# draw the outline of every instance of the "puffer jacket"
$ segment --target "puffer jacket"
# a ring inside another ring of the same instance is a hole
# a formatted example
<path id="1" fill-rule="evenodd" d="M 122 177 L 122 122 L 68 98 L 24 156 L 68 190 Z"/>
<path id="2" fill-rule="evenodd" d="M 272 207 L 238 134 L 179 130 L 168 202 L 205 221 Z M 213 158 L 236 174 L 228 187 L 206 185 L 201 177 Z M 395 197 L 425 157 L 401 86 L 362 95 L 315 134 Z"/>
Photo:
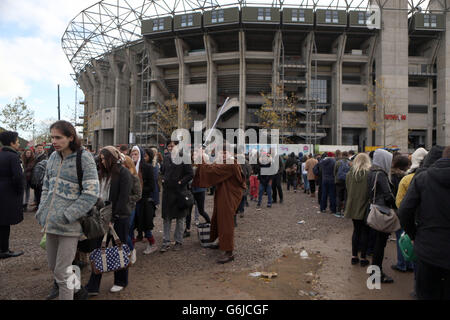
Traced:
<path id="1" fill-rule="evenodd" d="M 48 161 L 44 180 L 40 206 L 35 216 L 41 226 L 45 226 L 47 219 L 48 223 L 46 230 L 47 233 L 56 235 L 76 237 L 82 236 L 82 229 L 78 220 L 87 214 L 96 203 L 99 196 L 99 183 L 96 165 L 93 157 L 89 152 L 83 151 L 81 159 L 82 159 L 83 179 L 82 184 L 83 190 L 80 195 L 76 166 L 76 151 L 63 160 L 58 152 L 54 152 Z"/>

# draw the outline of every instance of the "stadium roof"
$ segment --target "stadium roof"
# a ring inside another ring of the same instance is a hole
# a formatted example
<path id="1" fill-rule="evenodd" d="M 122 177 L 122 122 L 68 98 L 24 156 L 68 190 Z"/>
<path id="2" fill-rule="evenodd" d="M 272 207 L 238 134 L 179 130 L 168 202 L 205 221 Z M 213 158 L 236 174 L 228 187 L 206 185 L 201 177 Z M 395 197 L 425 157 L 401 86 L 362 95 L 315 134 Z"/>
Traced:
<path id="1" fill-rule="evenodd" d="M 111 51 L 142 39 L 141 32 L 141 21 L 158 17 L 172 15 L 195 12 L 201 12 L 223 7 L 265 6 L 299 8 L 325 8 L 347 10 L 366 10 L 371 0 L 103 0 L 80 12 L 69 24 L 62 38 L 62 47 L 76 75 L 80 73 L 92 59 L 96 59 Z M 429 0 L 408 0 L 410 14 L 416 10 L 419 6 L 428 10 Z M 373 0 L 382 9 L 388 0 Z M 435 0 L 442 4 L 446 9 L 450 7 L 446 0 Z"/>

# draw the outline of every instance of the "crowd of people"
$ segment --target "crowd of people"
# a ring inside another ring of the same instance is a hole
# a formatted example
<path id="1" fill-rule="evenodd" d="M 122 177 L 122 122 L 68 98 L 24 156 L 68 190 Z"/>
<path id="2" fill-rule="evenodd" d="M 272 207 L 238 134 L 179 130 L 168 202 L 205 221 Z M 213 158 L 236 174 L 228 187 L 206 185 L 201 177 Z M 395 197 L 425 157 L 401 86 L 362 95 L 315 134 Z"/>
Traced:
<path id="1" fill-rule="evenodd" d="M 195 224 L 200 224 L 200 215 L 210 227 L 210 248 L 224 251 L 217 262 L 223 264 L 234 260 L 234 231 L 237 226 L 237 217 L 243 217 L 249 202 L 256 202 L 256 210 L 260 210 L 267 196 L 267 211 L 276 203 L 283 204 L 284 196 L 282 184 L 286 182 L 287 192 L 296 193 L 301 190 L 318 201 L 320 209 L 317 214 L 329 213 L 335 217 L 352 219 L 353 224 L 351 265 L 377 266 L 381 272 L 381 283 L 392 283 L 393 279 L 383 271 L 384 251 L 390 234 L 372 229 L 366 222 L 371 206 L 395 210 L 402 227 L 394 232 L 397 243 L 397 263 L 390 267 L 397 272 L 414 272 L 415 286 L 414 294 L 420 299 L 450 299 L 450 147 L 434 146 L 430 151 L 420 148 L 410 156 L 381 149 L 369 153 L 342 152 L 338 150 L 317 155 L 309 154 L 272 155 L 268 152 L 252 152 L 245 156 L 236 154 L 228 144 L 212 154 L 200 149 L 192 150 L 191 161 L 179 163 L 173 160 L 180 151 L 177 141 L 168 141 L 162 153 L 155 147 L 146 149 L 139 146 L 105 146 L 97 153 L 84 149 L 74 127 L 65 121 L 58 121 L 50 127 L 52 146 L 47 152 L 42 144 L 19 153 L 18 133 L 6 131 L 0 134 L 0 140 L 3 146 L 0 156 L 0 200 L 4 204 L 0 217 L 0 259 L 22 256 L 23 251 L 11 251 L 9 245 L 10 227 L 23 221 L 23 212 L 27 210 L 33 188 L 36 218 L 45 236 L 48 265 L 55 281 L 47 299 L 71 300 L 81 294 L 66 286 L 67 268 L 79 260 L 79 252 L 88 253 L 102 245 L 102 239 L 85 239 L 80 221 L 93 207 L 99 210 L 111 205 L 112 215 L 110 223 L 121 241 L 129 246 L 131 265 L 138 259 L 136 243 L 143 241 L 147 244 L 142 254 L 182 250 L 184 238 L 191 236 L 192 214 L 193 210 Z M 397 242 L 404 232 L 413 240 L 417 261 L 406 261 Z M 114 285 L 109 291 L 118 292 L 127 287 L 129 271 L 125 269 L 114 272 Z M 102 276 L 93 272 L 84 289 L 89 296 L 98 295 Z M 159 209 L 163 220 L 163 241 L 158 247 L 153 233 L 155 216 Z M 208 190 L 214 197 L 214 207 L 211 218 L 205 210 L 205 201 Z M 278 160 L 277 172 L 268 174 L 266 169 Z M 224 159 L 223 163 L 213 163 L 216 158 Z M 174 219 L 175 229 L 172 239 L 171 228 Z M 80 178 L 78 160 L 81 165 L 82 174 Z"/>

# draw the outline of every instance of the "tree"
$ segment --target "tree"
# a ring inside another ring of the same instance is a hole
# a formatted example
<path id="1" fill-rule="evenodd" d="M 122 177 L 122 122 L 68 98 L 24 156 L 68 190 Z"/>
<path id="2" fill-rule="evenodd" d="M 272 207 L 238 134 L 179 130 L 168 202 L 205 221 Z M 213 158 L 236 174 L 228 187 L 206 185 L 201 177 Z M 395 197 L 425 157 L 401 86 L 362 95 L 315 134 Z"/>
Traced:
<path id="1" fill-rule="evenodd" d="M 1 122 L 5 124 L 6 128 L 13 131 L 30 131 L 33 125 L 34 119 L 34 113 L 26 104 L 25 100 L 21 97 L 16 97 L 13 104 L 8 104 L 1 110 L 0 114 L 0 118 Z"/>
<path id="2" fill-rule="evenodd" d="M 264 103 L 261 107 L 255 114 L 259 119 L 261 127 L 268 130 L 273 129 L 278 129 L 283 143 L 289 142 L 291 141 L 282 134 L 286 132 L 293 132 L 297 126 L 298 118 L 296 111 L 296 105 L 298 101 L 298 97 L 293 94 L 292 95 L 284 98 L 283 90 L 279 85 L 275 91 L 275 97 L 269 96 L 262 92 L 261 95 L 264 99 Z"/>
<path id="3" fill-rule="evenodd" d="M 34 139 L 35 144 L 45 143 L 47 142 L 51 142 L 50 127 L 55 121 L 56 123 L 56 119 L 52 118 L 50 118 L 45 120 L 41 120 L 35 129 L 36 129 Z"/>
<path id="4" fill-rule="evenodd" d="M 178 122 L 179 112 L 178 101 L 173 94 L 170 99 L 165 101 L 163 105 L 158 106 L 155 113 L 151 117 L 151 121 L 155 123 L 157 127 L 157 132 L 163 135 L 166 139 L 170 138 L 172 134 L 175 130 L 179 128 Z M 183 111 L 184 116 L 181 123 L 181 128 L 190 129 L 191 120 L 192 120 L 190 109 L 187 105 L 183 105 Z"/>
<path id="5" fill-rule="evenodd" d="M 386 147 L 386 134 L 387 128 L 391 127 L 392 121 L 390 124 L 386 119 L 386 115 L 392 113 L 394 105 L 392 101 L 391 94 L 390 90 L 386 88 L 384 79 L 382 78 L 375 81 L 375 85 L 373 89 L 368 91 L 368 103 L 366 104 L 368 111 L 368 126 L 370 130 L 374 131 L 378 130 L 382 130 L 383 134 L 383 146 Z M 394 141 L 398 138 L 400 138 L 402 133 L 401 130 L 390 130 L 389 135 L 390 140 Z"/>

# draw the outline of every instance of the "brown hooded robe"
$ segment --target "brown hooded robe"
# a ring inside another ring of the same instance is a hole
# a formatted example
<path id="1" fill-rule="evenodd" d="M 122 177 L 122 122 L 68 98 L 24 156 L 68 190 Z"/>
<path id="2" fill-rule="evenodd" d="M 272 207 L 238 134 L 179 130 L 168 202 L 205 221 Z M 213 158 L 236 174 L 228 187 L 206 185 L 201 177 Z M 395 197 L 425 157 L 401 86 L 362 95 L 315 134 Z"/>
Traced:
<path id="1" fill-rule="evenodd" d="M 240 165 L 236 164 L 202 164 L 198 166 L 192 186 L 205 188 L 215 186 L 216 188 L 214 199 L 214 208 L 211 223 L 210 240 L 215 241 L 219 236 L 219 248 L 223 251 L 233 251 L 234 247 L 234 216 L 242 199 L 244 191 L 246 187 L 245 180 Z"/>

